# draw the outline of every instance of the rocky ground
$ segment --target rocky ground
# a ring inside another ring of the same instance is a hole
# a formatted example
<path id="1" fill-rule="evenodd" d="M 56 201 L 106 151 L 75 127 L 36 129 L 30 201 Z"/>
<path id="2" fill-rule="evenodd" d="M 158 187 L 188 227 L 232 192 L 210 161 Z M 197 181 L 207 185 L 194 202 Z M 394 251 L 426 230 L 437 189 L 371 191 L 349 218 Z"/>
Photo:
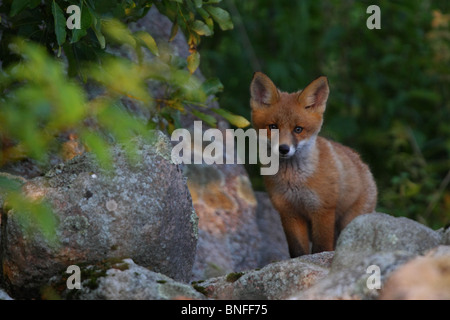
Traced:
<path id="1" fill-rule="evenodd" d="M 144 162 L 132 165 L 125 160 L 120 146 L 114 147 L 115 173 L 111 175 L 99 168 L 91 155 L 86 153 L 50 170 L 45 176 L 28 179 L 17 177 L 25 196 L 36 201 L 47 201 L 52 205 L 57 222 L 56 239 L 51 241 L 35 230 L 21 228 L 21 218 L 5 202 L 1 204 L 0 255 L 2 263 L 1 299 L 164 299 L 445 299 L 450 299 L 450 229 L 435 231 L 408 218 L 396 218 L 384 213 L 370 213 L 356 218 L 340 233 L 335 252 L 325 252 L 289 259 L 285 240 L 278 215 L 271 205 L 266 194 L 261 192 L 254 193 L 242 168 L 201 166 L 196 168 L 195 177 L 184 177 L 179 166 L 172 163 L 168 157 L 169 143 L 163 135 L 158 135 L 157 142 L 150 146 L 138 141 Z M 72 265 L 80 267 L 81 289 L 69 289 L 70 274 L 65 271 Z M 203 180 L 201 170 L 208 172 Z"/>

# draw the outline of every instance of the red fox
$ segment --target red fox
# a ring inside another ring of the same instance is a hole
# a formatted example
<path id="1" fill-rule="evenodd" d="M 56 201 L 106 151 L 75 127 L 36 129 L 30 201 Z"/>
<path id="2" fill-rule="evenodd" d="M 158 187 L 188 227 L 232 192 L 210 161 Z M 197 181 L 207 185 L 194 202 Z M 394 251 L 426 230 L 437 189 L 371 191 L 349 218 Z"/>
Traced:
<path id="1" fill-rule="evenodd" d="M 303 90 L 292 93 L 281 92 L 265 74 L 256 71 L 250 86 L 252 116 L 252 122 L 255 129 L 268 129 L 268 136 L 270 140 L 270 130 L 279 129 L 279 145 L 271 147 L 278 150 L 280 159 L 279 170 L 276 174 L 264 176 L 267 191 L 275 208 L 279 213 L 288 244 L 290 256 L 295 257 L 310 253 L 310 239 L 312 253 L 334 250 L 336 239 L 343 228 L 358 215 L 372 212 L 375 208 L 377 200 L 377 188 L 368 166 L 362 162 L 358 154 L 350 148 L 318 136 L 323 122 L 323 117 L 329 93 L 328 79 L 323 76 L 313 81 Z"/>

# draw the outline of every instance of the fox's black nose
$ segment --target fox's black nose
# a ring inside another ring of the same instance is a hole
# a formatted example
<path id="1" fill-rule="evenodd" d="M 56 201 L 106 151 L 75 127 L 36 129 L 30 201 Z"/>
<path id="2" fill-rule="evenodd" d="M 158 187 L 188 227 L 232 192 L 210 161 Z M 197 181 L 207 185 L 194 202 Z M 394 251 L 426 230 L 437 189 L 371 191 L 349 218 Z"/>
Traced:
<path id="1" fill-rule="evenodd" d="M 279 146 L 279 150 L 280 154 L 285 155 L 290 151 L 290 147 L 288 145 L 284 144 Z"/>

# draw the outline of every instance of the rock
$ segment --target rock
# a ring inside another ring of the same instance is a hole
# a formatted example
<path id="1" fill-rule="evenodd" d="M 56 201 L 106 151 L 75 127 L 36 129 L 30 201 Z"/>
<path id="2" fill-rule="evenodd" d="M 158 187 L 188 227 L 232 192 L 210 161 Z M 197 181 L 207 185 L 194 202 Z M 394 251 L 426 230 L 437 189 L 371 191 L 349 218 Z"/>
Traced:
<path id="1" fill-rule="evenodd" d="M 29 198 L 45 200 L 51 204 L 58 224 L 56 232 L 57 242 L 52 244 L 38 232 L 31 234 L 24 232 L 20 226 L 17 214 L 13 209 L 2 213 L 2 250 L 1 254 L 5 287 L 16 297 L 36 297 L 39 293 L 39 286 L 68 266 L 83 263 L 93 263 L 110 258 L 131 258 L 142 266 L 167 275 L 178 281 L 190 281 L 197 241 L 197 217 L 193 209 L 190 195 L 184 178 L 179 168 L 169 160 L 169 145 L 164 135 L 159 135 L 155 144 L 151 146 L 138 141 L 138 155 L 141 160 L 134 164 L 130 164 L 123 149 L 118 146 L 112 148 L 114 163 L 113 174 L 109 174 L 100 168 L 89 153 L 84 154 L 51 171 L 44 177 L 35 178 L 25 183 L 22 189 Z"/>
<path id="2" fill-rule="evenodd" d="M 13 300 L 4 290 L 0 288 L 0 300 Z"/>
<path id="3" fill-rule="evenodd" d="M 260 268 L 275 261 L 285 260 L 290 258 L 287 242 L 279 214 L 273 206 L 267 193 L 265 192 L 255 192 L 256 202 L 257 200 L 256 220 L 259 231 L 261 235 L 259 260 L 258 267 Z"/>
<path id="4" fill-rule="evenodd" d="M 240 273 L 231 273 L 226 276 L 218 277 L 195 284 L 201 288 L 208 298 L 217 299 L 240 299 L 244 300 L 253 299 L 265 299 L 276 300 L 285 299 L 297 292 L 308 288 L 327 275 L 331 260 L 333 256 L 333 252 L 324 252 L 315 254 L 273 263 L 261 269 L 247 271 Z"/>
<path id="5" fill-rule="evenodd" d="M 335 254 L 329 274 L 313 287 L 291 298 L 296 299 L 377 299 L 381 291 L 368 285 L 368 280 L 374 273 L 370 267 L 375 267 L 378 273 L 381 287 L 391 273 L 401 266 L 417 256 L 438 245 L 441 237 L 438 233 L 421 224 L 406 218 L 397 218 L 381 213 L 370 213 L 355 218 L 342 232 L 337 242 Z"/>
<path id="6" fill-rule="evenodd" d="M 369 278 L 373 273 L 368 268 L 371 266 L 377 266 L 380 271 L 380 278 L 381 284 L 392 271 L 414 257 L 414 255 L 406 252 L 388 252 L 386 253 L 377 253 L 362 260 L 357 264 L 346 269 L 342 269 L 338 271 L 330 271 L 329 274 L 312 287 L 297 294 L 290 297 L 290 299 L 299 300 L 350 300 L 373 299 L 377 298 L 380 290 L 375 288 L 369 288 L 367 284 Z"/>
<path id="7" fill-rule="evenodd" d="M 225 165 L 188 165 L 185 172 L 192 197 L 193 205 L 199 217 L 199 238 L 196 258 L 193 271 L 193 280 L 199 280 L 256 267 L 258 263 L 259 253 L 260 236 L 256 222 L 256 202 L 250 182 L 242 166 L 223 164 Z"/>
<path id="8" fill-rule="evenodd" d="M 401 251 L 413 254 L 422 254 L 427 250 L 435 247 L 440 243 L 441 237 L 437 232 L 419 223 L 404 217 L 397 218 L 383 213 L 371 213 L 356 217 L 342 232 L 337 242 L 335 257 L 333 261 L 332 270 L 350 268 L 358 263 L 365 258 L 376 253 L 383 253 Z"/>
<path id="9" fill-rule="evenodd" d="M 199 217 L 199 237 L 196 260 L 193 271 L 193 280 L 200 280 L 250 269 L 260 268 L 272 262 L 289 258 L 287 244 L 278 214 L 265 193 L 254 194 L 248 177 L 242 165 L 187 165 L 185 171 L 195 210 Z"/>
<path id="10" fill-rule="evenodd" d="M 434 257 L 442 257 L 442 256 L 446 257 L 450 256 L 450 245 L 440 245 L 430 250 L 426 253 L 427 256 Z"/>
<path id="11" fill-rule="evenodd" d="M 101 265 L 91 265 L 84 267 L 81 271 L 81 289 L 70 289 L 65 288 L 61 294 L 61 298 L 68 299 L 93 300 L 161 300 L 184 299 L 204 299 L 205 297 L 191 286 L 187 284 L 175 281 L 171 278 L 160 273 L 156 273 L 134 263 L 133 259 L 125 259 L 114 263 L 108 263 Z M 65 278 L 54 277 L 50 282 L 50 286 L 56 288 L 61 286 L 65 287 Z"/>
<path id="12" fill-rule="evenodd" d="M 443 231 L 442 237 L 441 244 L 446 245 L 450 245 L 450 227 L 449 227 L 444 230 Z"/>
<path id="13" fill-rule="evenodd" d="M 385 300 L 450 300 L 450 246 L 440 246 L 425 256 L 420 256 L 415 258 L 399 268 L 391 274 L 384 285 L 380 295 L 380 299 Z"/>

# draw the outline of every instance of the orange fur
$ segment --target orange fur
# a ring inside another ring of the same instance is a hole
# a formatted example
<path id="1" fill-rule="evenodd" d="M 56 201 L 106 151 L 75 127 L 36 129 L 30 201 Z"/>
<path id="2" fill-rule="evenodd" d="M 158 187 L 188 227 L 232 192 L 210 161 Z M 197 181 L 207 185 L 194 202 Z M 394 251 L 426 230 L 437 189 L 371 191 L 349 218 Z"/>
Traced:
<path id="1" fill-rule="evenodd" d="M 265 182 L 268 193 L 274 206 L 279 212 L 288 243 L 291 257 L 299 256 L 310 252 L 310 242 L 312 242 L 312 252 L 333 251 L 338 234 L 352 219 L 361 214 L 372 212 L 375 208 L 377 199 L 377 189 L 371 173 L 367 165 L 363 163 L 356 152 L 347 147 L 319 136 L 329 92 L 328 83 L 326 77 L 320 77 L 307 86 L 303 91 L 288 93 L 279 91 L 270 79 L 262 73 L 258 72 L 254 75 L 250 88 L 251 94 L 252 122 L 255 129 L 268 129 L 270 138 L 270 129 L 279 128 L 280 167 L 277 174 L 265 176 Z"/>

